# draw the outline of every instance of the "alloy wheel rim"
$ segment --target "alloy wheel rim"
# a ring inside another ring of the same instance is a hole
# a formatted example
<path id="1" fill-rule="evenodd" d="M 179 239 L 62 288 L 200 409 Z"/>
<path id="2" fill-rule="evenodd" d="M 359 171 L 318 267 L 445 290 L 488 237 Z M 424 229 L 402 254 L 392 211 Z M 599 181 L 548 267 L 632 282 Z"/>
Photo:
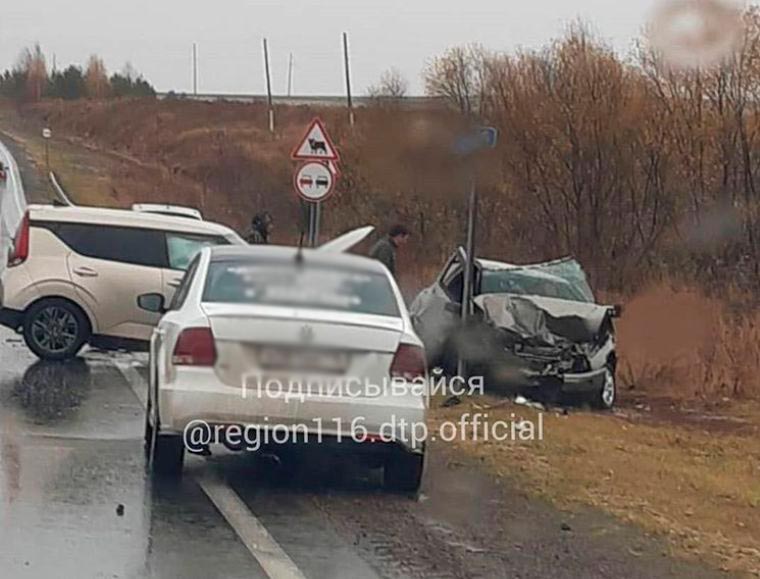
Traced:
<path id="1" fill-rule="evenodd" d="M 605 379 L 604 386 L 602 392 L 602 400 L 606 407 L 610 407 L 613 405 L 615 397 L 615 385 L 614 376 L 611 370 L 608 369 L 605 374 Z"/>
<path id="2" fill-rule="evenodd" d="M 76 317 L 66 309 L 55 306 L 42 309 L 32 324 L 32 336 L 35 342 L 43 349 L 51 353 L 59 353 L 68 350 L 76 341 L 79 329 Z"/>

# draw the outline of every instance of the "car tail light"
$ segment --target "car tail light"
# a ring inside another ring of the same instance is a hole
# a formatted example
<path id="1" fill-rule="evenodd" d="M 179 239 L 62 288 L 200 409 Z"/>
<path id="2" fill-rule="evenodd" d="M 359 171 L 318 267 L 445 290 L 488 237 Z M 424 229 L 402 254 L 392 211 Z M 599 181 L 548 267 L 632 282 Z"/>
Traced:
<path id="1" fill-rule="evenodd" d="M 425 352 L 423 348 L 417 346 L 405 344 L 401 344 L 396 353 L 391 368 L 391 376 L 394 378 L 402 378 L 408 380 L 412 380 L 426 377 L 426 361 Z"/>
<path id="2" fill-rule="evenodd" d="M 189 328 L 181 332 L 174 350 L 172 360 L 172 364 L 180 366 L 213 366 L 216 361 L 216 352 L 214 336 L 210 328 Z"/>
<path id="3" fill-rule="evenodd" d="M 12 248 L 8 256 L 7 267 L 14 267 L 22 264 L 29 258 L 30 234 L 30 220 L 28 211 L 24 216 L 14 239 Z"/>

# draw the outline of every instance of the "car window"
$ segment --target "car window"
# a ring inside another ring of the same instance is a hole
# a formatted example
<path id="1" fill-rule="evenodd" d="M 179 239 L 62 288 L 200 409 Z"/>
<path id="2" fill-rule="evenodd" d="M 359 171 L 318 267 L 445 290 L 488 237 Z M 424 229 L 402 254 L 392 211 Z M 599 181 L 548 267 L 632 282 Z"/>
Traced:
<path id="1" fill-rule="evenodd" d="M 194 278 L 199 266 L 200 256 L 196 255 L 192 262 L 187 269 L 179 286 L 176 291 L 169 308 L 171 310 L 177 310 L 182 308 L 186 300 Z"/>
<path id="2" fill-rule="evenodd" d="M 583 293 L 564 279 L 541 272 L 524 269 L 520 270 L 487 270 L 483 272 L 481 282 L 481 294 L 490 294 L 507 293 L 519 295 L 531 295 L 582 302 L 590 301 Z"/>
<path id="3" fill-rule="evenodd" d="M 450 284 L 452 280 L 461 268 L 459 262 L 456 258 L 456 256 L 452 256 L 449 260 L 444 268 L 440 278 L 441 285 L 445 287 Z"/>
<path id="4" fill-rule="evenodd" d="M 230 245 L 229 241 L 223 237 L 217 236 L 208 236 L 171 232 L 167 232 L 166 237 L 169 265 L 170 269 L 181 270 L 185 270 L 190 263 L 203 248 L 212 246 L 225 245 Z"/>
<path id="5" fill-rule="evenodd" d="M 47 223 L 42 225 L 50 230 L 64 243 L 78 254 L 92 258 L 150 267 L 166 267 L 167 258 L 163 232 L 156 230 L 96 224 L 62 223 Z"/>
<path id="6" fill-rule="evenodd" d="M 580 263 L 573 259 L 565 259 L 557 261 L 525 267 L 526 271 L 535 270 L 543 272 L 561 278 L 573 286 L 576 290 L 584 295 L 586 299 L 585 301 L 594 302 L 595 298 L 584 271 Z"/>
<path id="7" fill-rule="evenodd" d="M 214 262 L 210 265 L 203 297 L 204 302 L 234 303 L 297 307 L 398 317 L 400 313 L 397 300 L 387 276 L 381 273 L 338 269 L 312 265 L 295 266 L 291 263 L 255 263 L 235 261 Z"/>

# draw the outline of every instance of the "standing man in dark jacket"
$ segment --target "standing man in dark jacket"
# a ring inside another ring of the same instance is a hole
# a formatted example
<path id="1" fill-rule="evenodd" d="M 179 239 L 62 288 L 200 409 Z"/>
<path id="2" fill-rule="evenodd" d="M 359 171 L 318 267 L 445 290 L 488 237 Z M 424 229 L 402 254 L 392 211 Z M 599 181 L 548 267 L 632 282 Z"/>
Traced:
<path id="1" fill-rule="evenodd" d="M 389 229 L 389 234 L 377 241 L 370 251 L 369 256 L 382 262 L 390 271 L 395 277 L 396 271 L 396 258 L 397 250 L 408 242 L 411 233 L 404 225 L 395 225 Z"/>
<path id="2" fill-rule="evenodd" d="M 251 230 L 245 240 L 250 244 L 268 244 L 270 241 L 270 237 L 273 227 L 273 217 L 267 212 L 263 212 L 254 216 L 251 225 Z"/>

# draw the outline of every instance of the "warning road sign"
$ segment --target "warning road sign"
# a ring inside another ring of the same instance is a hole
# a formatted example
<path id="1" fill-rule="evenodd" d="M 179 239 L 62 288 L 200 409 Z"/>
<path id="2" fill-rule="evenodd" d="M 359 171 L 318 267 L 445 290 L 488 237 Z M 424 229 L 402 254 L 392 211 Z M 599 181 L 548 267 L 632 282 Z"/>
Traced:
<path id="1" fill-rule="evenodd" d="M 299 167 L 295 174 L 294 183 L 296 191 L 304 200 L 312 202 L 320 202 L 325 200 L 333 191 L 335 184 L 335 177 L 327 165 L 315 161 L 305 163 Z"/>
<path id="2" fill-rule="evenodd" d="M 293 160 L 314 160 L 339 161 L 339 155 L 328 134 L 321 120 L 316 117 L 310 125 L 302 141 L 292 154 Z"/>

